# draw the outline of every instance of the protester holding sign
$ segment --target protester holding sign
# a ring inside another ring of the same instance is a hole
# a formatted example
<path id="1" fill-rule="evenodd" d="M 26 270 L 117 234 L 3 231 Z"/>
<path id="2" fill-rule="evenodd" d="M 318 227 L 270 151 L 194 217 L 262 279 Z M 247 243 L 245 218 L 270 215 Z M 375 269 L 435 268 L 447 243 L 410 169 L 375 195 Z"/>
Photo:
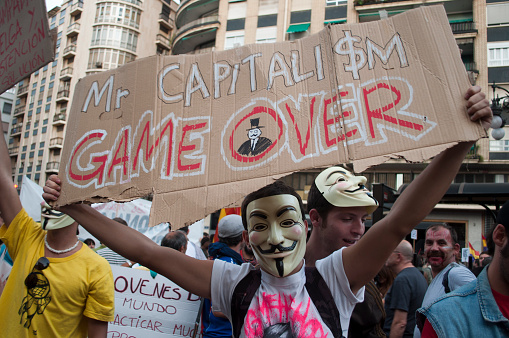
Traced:
<path id="1" fill-rule="evenodd" d="M 304 332 L 338 337 L 347 335 L 350 317 L 355 304 L 363 299 L 364 287 L 378 272 L 399 242 L 431 211 L 450 185 L 473 142 L 462 142 L 440 153 L 400 196 L 387 216 L 376 224 L 356 245 L 341 249 L 316 263 L 316 269 L 311 273 L 316 285 L 326 285 L 334 301 L 327 304 L 331 309 L 330 313 L 319 312 L 310 294 L 325 287 L 304 288 L 308 276 L 304 271 L 304 256 L 306 248 L 307 225 L 301 199 L 293 189 L 278 183 L 274 183 L 248 195 L 242 205 L 242 216 L 245 229 L 244 236 L 250 242 L 261 268 L 261 273 L 249 264 L 239 266 L 221 261 L 198 260 L 182 255 L 176 251 L 158 246 L 141 234 L 108 219 L 84 203 L 60 207 L 59 210 L 68 214 L 81 223 L 85 228 L 115 251 L 156 271 L 191 292 L 202 297 L 211 298 L 214 310 L 224 313 L 232 323 L 235 336 L 250 337 L 262 337 L 266 331 L 288 331 L 300 337 Z M 478 87 L 471 87 L 466 94 L 466 111 L 471 121 L 481 122 L 485 129 L 489 128 L 492 116 L 488 101 Z M 248 276 L 259 276 L 260 286 L 255 289 L 251 302 L 245 308 L 242 303 L 245 290 L 235 289 Z M 53 175 L 46 183 L 43 197 L 48 201 L 57 201 L 61 190 L 60 179 Z M 334 187 L 337 182 L 331 182 L 329 186 Z M 241 308 L 247 311 L 244 316 Z"/>
<path id="2" fill-rule="evenodd" d="M 0 143 L 0 190 L 2 194 L 0 201 L 0 213 L 5 223 L 0 229 L 0 238 L 5 243 L 14 263 L 0 301 L 0 325 L 3 334 L 12 337 L 64 337 L 106 337 L 108 322 L 114 319 L 114 293 L 112 272 L 107 262 L 78 240 L 77 235 L 78 224 L 69 216 L 53 210 L 47 206 L 42 209 L 42 224 L 37 224 L 27 213 L 23 207 L 13 184 L 8 150 L 3 137 Z"/>

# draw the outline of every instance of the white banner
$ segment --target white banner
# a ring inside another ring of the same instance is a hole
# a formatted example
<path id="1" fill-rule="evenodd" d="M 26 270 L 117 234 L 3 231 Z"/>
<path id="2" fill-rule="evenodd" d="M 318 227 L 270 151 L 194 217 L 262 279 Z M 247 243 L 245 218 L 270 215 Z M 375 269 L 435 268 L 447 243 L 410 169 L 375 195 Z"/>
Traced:
<path id="1" fill-rule="evenodd" d="M 111 265 L 115 283 L 115 320 L 109 323 L 107 338 L 184 337 L 193 337 L 196 319 L 200 304 L 200 298 L 188 292 L 161 275 L 157 275 L 153 279 L 149 271 L 128 268 Z M 195 337 L 201 337 L 199 331 Z"/>

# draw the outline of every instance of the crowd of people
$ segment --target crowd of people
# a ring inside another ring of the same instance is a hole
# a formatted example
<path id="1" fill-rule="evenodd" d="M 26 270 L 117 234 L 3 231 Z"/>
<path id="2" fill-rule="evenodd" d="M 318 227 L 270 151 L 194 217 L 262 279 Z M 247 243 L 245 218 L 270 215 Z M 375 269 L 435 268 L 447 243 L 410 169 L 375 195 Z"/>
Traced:
<path id="1" fill-rule="evenodd" d="M 224 216 L 217 226 L 218 241 L 212 243 L 205 235 L 199 246 L 187 239 L 188 228 L 169 232 L 159 245 L 127 226 L 123 220 L 107 218 L 86 204 L 75 204 L 53 209 L 48 206 L 43 208 L 41 225 L 27 215 L 12 184 L 8 151 L 4 141 L 0 141 L 0 211 L 4 221 L 0 233 L 14 264 L 0 299 L 2 331 L 12 337 L 58 337 L 105 337 L 114 313 L 114 289 L 110 264 L 141 267 L 162 275 L 202 298 L 202 337 L 451 337 L 508 336 L 509 329 L 509 201 L 501 208 L 490 238 L 490 264 L 476 276 L 456 261 L 460 248 L 455 230 L 446 224 L 433 226 L 426 231 L 424 255 L 433 277 L 429 285 L 424 273 L 413 265 L 413 247 L 404 237 L 429 214 L 452 182 L 472 142 L 461 142 L 439 154 L 399 197 L 388 214 L 365 233 L 365 221 L 379 204 L 365 187 L 366 179 L 338 166 L 327 168 L 317 176 L 309 192 L 306 209 L 294 189 L 279 180 L 247 195 L 241 205 L 241 215 Z M 478 87 L 471 87 L 465 95 L 467 112 L 471 120 L 489 129 L 492 114 L 485 96 Z M 53 174 L 46 183 L 43 196 L 47 203 L 57 202 L 63 183 Z M 95 253 L 90 247 L 96 243 L 82 243 L 76 236 L 78 222 L 102 243 Z"/>

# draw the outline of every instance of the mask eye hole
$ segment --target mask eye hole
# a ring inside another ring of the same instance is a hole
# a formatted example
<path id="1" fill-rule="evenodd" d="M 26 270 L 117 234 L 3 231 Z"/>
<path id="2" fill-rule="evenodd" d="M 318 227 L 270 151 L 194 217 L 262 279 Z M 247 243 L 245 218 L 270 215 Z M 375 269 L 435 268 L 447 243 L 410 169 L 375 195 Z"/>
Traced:
<path id="1" fill-rule="evenodd" d="M 280 223 L 281 227 L 287 228 L 291 227 L 297 223 L 297 222 L 293 221 L 295 220 L 287 219 L 289 220 L 285 220 Z"/>
<path id="2" fill-rule="evenodd" d="M 257 232 L 266 230 L 267 229 L 267 225 L 261 223 L 257 223 L 259 224 L 255 224 L 252 228 L 252 231 L 257 231 Z"/>

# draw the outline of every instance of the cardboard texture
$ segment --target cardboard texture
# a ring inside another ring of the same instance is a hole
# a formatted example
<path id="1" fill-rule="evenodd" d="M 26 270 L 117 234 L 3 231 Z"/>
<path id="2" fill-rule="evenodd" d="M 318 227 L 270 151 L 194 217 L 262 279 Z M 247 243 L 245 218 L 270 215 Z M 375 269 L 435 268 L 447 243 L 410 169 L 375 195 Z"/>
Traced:
<path id="1" fill-rule="evenodd" d="M 45 2 L 41 0 L 19 0 L 15 1 L 4 1 L 0 2 L 0 94 L 15 85 L 15 84 L 54 59 L 54 42 L 49 33 L 48 20 Z"/>
<path id="2" fill-rule="evenodd" d="M 481 126 L 470 122 L 467 116 L 463 96 L 470 85 L 443 7 L 432 6 L 416 9 L 378 22 L 328 26 L 319 33 L 300 40 L 282 43 L 250 45 L 231 50 L 197 55 L 159 56 L 142 59 L 114 70 L 86 77 L 76 85 L 59 174 L 63 181 L 63 190 L 58 203 L 65 204 L 82 201 L 125 201 L 154 192 L 151 225 L 167 221 L 183 226 L 223 207 L 238 205 L 246 194 L 294 171 L 353 162 L 356 172 L 394 157 L 420 162 L 461 141 L 476 140 L 486 135 Z"/>

